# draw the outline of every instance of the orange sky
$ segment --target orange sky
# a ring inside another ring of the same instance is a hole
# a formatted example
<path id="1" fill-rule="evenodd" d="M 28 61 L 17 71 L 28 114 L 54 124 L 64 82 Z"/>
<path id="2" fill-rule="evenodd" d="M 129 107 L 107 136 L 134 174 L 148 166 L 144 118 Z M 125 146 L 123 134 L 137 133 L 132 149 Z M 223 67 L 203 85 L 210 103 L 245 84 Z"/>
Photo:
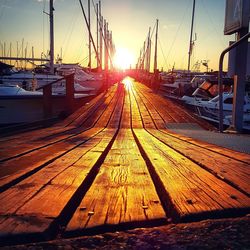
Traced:
<path id="1" fill-rule="evenodd" d="M 191 21 L 192 4 L 193 0 L 177 0 L 173 1 L 167 0 L 102 0 L 102 10 L 104 17 L 109 23 L 109 27 L 112 31 L 114 40 L 117 50 L 127 50 L 130 55 L 132 64 L 135 64 L 147 35 L 149 27 L 153 29 L 156 19 L 160 19 L 159 20 L 158 68 L 166 70 L 170 69 L 174 64 L 176 68 L 187 68 L 188 47 Z M 19 56 L 21 45 L 23 40 L 24 48 L 27 47 L 27 55 L 31 55 L 31 47 L 34 46 L 36 55 L 40 57 L 41 52 L 47 53 L 49 46 L 49 26 L 47 14 L 43 14 L 43 10 L 48 11 L 48 0 L 9 0 L 0 2 L 0 22 L 1 54 L 5 43 L 5 54 L 9 53 L 10 42 L 12 45 L 12 55 L 16 53 L 17 40 L 19 44 Z M 223 32 L 224 26 L 224 16 L 225 0 L 196 0 L 196 7 L 194 31 L 197 35 L 192 60 L 192 65 L 203 60 L 208 60 L 209 68 L 216 70 L 218 67 L 219 54 L 228 46 L 228 41 L 234 39 L 234 36 L 224 36 Z M 63 62 L 78 62 L 85 66 L 88 64 L 88 55 L 87 48 L 88 40 L 87 31 L 78 1 L 70 1 L 56 0 L 54 3 L 55 13 L 55 54 L 60 54 L 62 50 Z M 93 36 L 96 37 L 96 18 L 92 7 L 92 12 L 91 23 Z M 83 1 L 87 13 L 86 2 L 88 1 Z M 200 70 L 206 70 L 202 65 Z M 154 35 L 152 40 L 154 48 Z"/>

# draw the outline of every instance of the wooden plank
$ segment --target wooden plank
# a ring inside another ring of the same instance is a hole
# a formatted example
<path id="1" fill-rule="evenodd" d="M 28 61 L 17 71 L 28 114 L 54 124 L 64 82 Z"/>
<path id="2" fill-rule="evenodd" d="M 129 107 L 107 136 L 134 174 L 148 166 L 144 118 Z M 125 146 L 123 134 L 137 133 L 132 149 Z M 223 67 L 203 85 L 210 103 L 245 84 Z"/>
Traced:
<path id="1" fill-rule="evenodd" d="M 121 111 L 117 110 L 117 104 L 118 96 L 114 99 L 107 105 L 105 110 L 102 114 L 100 120 L 100 127 L 90 129 L 79 134 L 74 135 L 70 137 L 63 141 L 59 141 L 58 143 L 47 146 L 31 152 L 17 158 L 1 163 L 0 182 L 0 187 L 31 171 L 37 168 L 54 160 L 62 155 L 68 151 L 71 150 L 78 145 L 83 143 L 87 140 L 94 136 L 102 130 L 108 124 L 109 120 L 113 113 L 118 113 L 119 116 Z"/>
<path id="2" fill-rule="evenodd" d="M 75 212 L 66 229 L 67 233 L 78 232 L 86 229 L 90 229 L 98 227 L 104 227 L 108 225 L 119 226 L 126 224 L 131 225 L 137 225 L 141 223 L 150 225 L 150 223 L 162 221 L 166 221 L 166 215 L 161 205 L 145 163 L 134 140 L 131 129 L 120 129 L 116 139 L 112 147 L 104 161 L 96 178 Z M 129 97 L 127 93 L 126 97 L 121 127 L 127 127 L 130 120 L 130 112 Z"/>
<path id="3" fill-rule="evenodd" d="M 194 139 L 190 137 L 175 133 L 166 129 L 165 130 L 161 130 L 161 131 L 170 135 L 173 137 L 178 138 L 191 144 L 197 145 L 198 146 L 203 147 L 211 151 L 213 151 L 225 156 L 232 158 L 236 160 L 242 161 L 248 164 L 249 164 L 250 160 L 250 155 L 240 152 L 236 151 L 226 148 L 218 146 L 214 144 L 208 143 L 204 141 L 201 141 L 197 139 Z"/>
<path id="4" fill-rule="evenodd" d="M 190 159 L 198 164 L 202 167 L 210 171 L 221 179 L 226 180 L 242 191 L 249 195 L 250 193 L 250 186 L 249 182 L 250 176 L 249 167 L 249 163 L 245 163 L 232 158 L 224 156 L 217 152 L 210 150 L 205 147 L 201 147 L 202 143 L 200 145 L 190 144 L 190 143 L 171 136 L 166 133 L 154 130 L 148 130 L 149 132 L 167 145 L 177 151 L 184 156 Z"/>
<path id="5" fill-rule="evenodd" d="M 156 108 L 164 119 L 166 123 L 177 123 L 175 122 L 182 123 L 198 123 L 203 126 L 205 123 L 200 121 L 189 114 L 185 109 L 185 108 L 174 102 L 168 99 L 162 97 L 152 92 L 149 88 L 142 84 L 138 84 L 136 81 L 134 84 L 136 88 L 137 89 L 143 94 L 146 99 L 148 99 L 151 104 L 152 105 Z"/>
<path id="6" fill-rule="evenodd" d="M 137 94 L 140 98 L 145 106 L 146 109 L 149 113 L 154 122 L 155 125 L 157 129 L 165 129 L 166 127 L 166 125 L 163 118 L 160 116 L 158 112 L 152 104 L 151 106 L 151 104 L 146 97 L 142 95 L 140 91 L 137 90 L 137 88 L 133 88 L 134 92 L 135 90 Z"/>
<path id="7" fill-rule="evenodd" d="M 133 91 L 133 86 L 131 89 L 131 93 L 134 97 L 137 103 L 137 106 L 140 112 L 142 119 L 144 128 L 150 128 L 152 129 L 157 127 L 155 125 L 152 118 L 146 108 L 143 101 L 139 96 L 137 92 Z"/>
<path id="8" fill-rule="evenodd" d="M 74 137 L 72 137 L 64 141 L 58 143 L 54 145 L 54 144 L 29 153 L 14 159 L 4 162 L 0 164 L 1 169 L 0 174 L 0 188 L 7 184 L 36 169 L 39 169 L 60 157 L 66 153 L 72 150 L 79 145 L 82 144 L 101 131 L 101 129 L 97 128 L 93 128 L 86 131 Z"/>
<path id="9" fill-rule="evenodd" d="M 115 132 L 114 130 L 106 129 L 99 134 L 86 144 L 81 146 L 49 165 L 44 169 L 4 192 L 0 194 L 0 198 L 4 205 L 0 207 L 0 231 L 3 238 L 9 235 L 18 235 L 38 233 L 45 233 L 54 221 L 61 213 L 76 193 L 88 187 L 88 178 L 91 178 L 93 168 L 103 155 Z M 70 205 L 69 210 L 74 210 L 74 204 Z"/>
<path id="10" fill-rule="evenodd" d="M 19 154 L 22 154 L 28 151 L 34 150 L 37 148 L 57 142 L 72 136 L 75 134 L 78 134 L 87 129 L 73 127 L 74 123 L 71 127 L 63 128 L 59 127 L 58 131 L 56 128 L 39 131 L 34 131 L 26 133 L 20 137 L 11 140 L 1 144 L 0 149 L 0 160 L 3 160 L 7 158 L 12 157 Z M 95 109 L 89 113 L 85 113 L 85 128 L 91 128 L 93 125 L 100 117 L 110 103 L 115 100 L 114 95 L 109 94 L 106 99 L 101 102 L 101 104 L 96 105 Z M 111 90 L 114 91 L 114 89 Z"/>
<path id="11" fill-rule="evenodd" d="M 143 128 L 143 124 L 141 115 L 139 111 L 137 103 L 134 96 L 131 92 L 131 86 L 129 90 L 128 88 L 131 108 L 131 127 L 134 128 Z"/>
<path id="12" fill-rule="evenodd" d="M 96 103 L 96 104 L 92 110 L 91 108 L 91 112 L 86 112 L 79 116 L 78 117 L 71 125 L 79 126 L 87 128 L 92 127 L 98 119 L 96 118 L 100 116 L 100 115 L 110 104 L 110 102 L 114 99 L 116 99 L 118 94 L 116 90 L 117 90 L 117 87 L 116 86 L 112 86 L 112 88 L 110 88 L 104 97 L 105 97 L 103 101 L 100 103 Z"/>
<path id="13" fill-rule="evenodd" d="M 101 103 L 110 95 L 114 93 L 113 91 L 110 91 L 106 93 L 102 93 L 97 96 L 83 106 L 77 110 L 72 114 L 61 122 L 61 125 L 64 126 L 71 126 L 73 122 L 75 122 L 82 114 L 89 113 L 91 109 L 100 103 Z"/>
<path id="14" fill-rule="evenodd" d="M 107 150 L 112 143 L 112 139 L 116 133 L 118 127 L 114 129 L 105 129 L 86 143 L 79 146 L 65 156 L 63 156 L 29 178 L 27 178 L 20 183 L 0 194 L 0 199 L 5 201 L 4 205 L 0 210 L 0 230 L 2 233 L 2 237 L 7 237 L 10 233 L 14 235 L 33 234 L 34 232 L 43 234 L 50 230 L 56 218 L 61 217 L 64 221 L 64 210 L 66 209 L 68 213 L 75 210 L 77 200 L 88 188 L 95 175 L 100 163 L 105 156 Z M 123 103 L 123 98 L 120 98 L 115 106 L 114 112 L 109 112 L 111 119 L 109 123 L 115 124 L 117 120 L 117 116 L 121 116 L 121 106 Z M 35 223 L 39 222 L 40 226 Z"/>
<path id="15" fill-rule="evenodd" d="M 154 94 L 153 93 L 152 90 L 141 84 L 139 84 L 135 82 L 134 84 L 136 87 L 136 88 L 140 89 L 143 93 L 145 96 L 146 94 L 148 99 L 151 103 L 158 111 L 164 119 L 165 123 L 172 123 L 177 122 L 176 118 L 175 113 L 169 100 L 160 99 L 158 95 L 154 95 L 154 97 L 152 100 L 150 96 Z"/>
<path id="16" fill-rule="evenodd" d="M 156 180 L 158 180 L 158 189 L 164 190 L 162 199 L 166 200 L 166 203 L 170 203 L 176 214 L 175 217 L 184 220 L 196 218 L 204 218 L 208 216 L 230 212 L 235 213 L 239 211 L 250 211 L 250 198 L 223 181 L 219 179 L 190 160 L 164 144 L 155 138 L 144 130 L 134 129 L 135 134 L 144 150 L 153 167 L 151 170 L 154 174 Z"/>
<path id="17" fill-rule="evenodd" d="M 202 142 L 194 145 L 187 142 L 187 137 L 184 141 L 179 139 L 180 135 L 179 137 L 176 133 L 175 137 L 171 137 L 166 130 L 161 130 L 164 134 L 153 129 L 147 128 L 148 131 L 162 141 L 167 145 L 170 146 L 188 158 L 190 158 L 201 166 L 202 166 L 206 169 L 208 169 L 213 173 L 220 178 L 225 180 L 229 182 L 239 189 L 249 195 L 250 188 L 249 181 L 249 168 L 250 156 L 245 154 L 237 155 L 240 161 L 231 158 L 236 153 L 231 151 L 228 155 L 228 157 L 221 155 L 222 151 L 223 150 L 219 151 L 215 145 L 210 145 L 206 142 L 202 147 Z M 144 118 L 144 113 L 148 111 L 153 109 L 153 106 L 149 104 L 143 100 L 140 104 L 139 108 L 141 111 L 142 118 Z M 140 107 L 146 103 L 148 110 L 142 109 Z M 225 148 L 223 151 L 227 151 Z M 244 160 L 245 158 L 245 162 L 241 162 Z M 151 115 L 151 116 L 153 120 L 153 116 Z M 216 151 L 211 151 L 216 149 Z"/>

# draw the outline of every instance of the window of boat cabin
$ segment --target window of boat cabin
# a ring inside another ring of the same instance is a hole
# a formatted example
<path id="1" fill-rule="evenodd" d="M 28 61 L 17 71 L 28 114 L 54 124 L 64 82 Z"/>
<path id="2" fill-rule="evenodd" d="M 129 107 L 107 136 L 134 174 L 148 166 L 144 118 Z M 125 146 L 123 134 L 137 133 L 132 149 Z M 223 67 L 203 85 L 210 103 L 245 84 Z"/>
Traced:
<path id="1" fill-rule="evenodd" d="M 218 85 L 212 85 L 210 89 L 209 87 L 209 90 L 208 90 L 211 95 L 211 96 L 215 96 L 218 95 Z"/>
<path id="2" fill-rule="evenodd" d="M 224 100 L 225 105 L 226 104 L 233 104 L 233 99 L 234 98 L 230 97 Z"/>

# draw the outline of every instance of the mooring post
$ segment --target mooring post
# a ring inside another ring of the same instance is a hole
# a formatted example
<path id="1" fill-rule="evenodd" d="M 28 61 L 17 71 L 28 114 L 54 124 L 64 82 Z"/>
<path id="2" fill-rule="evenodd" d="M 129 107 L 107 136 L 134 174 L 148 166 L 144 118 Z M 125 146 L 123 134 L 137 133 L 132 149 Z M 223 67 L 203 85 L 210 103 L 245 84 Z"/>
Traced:
<path id="1" fill-rule="evenodd" d="M 46 85 L 45 87 L 44 85 L 43 92 L 43 104 L 44 118 L 48 118 L 51 117 L 52 113 L 52 85 Z"/>
<path id="2" fill-rule="evenodd" d="M 74 74 L 71 74 L 65 77 L 66 79 L 66 112 L 69 114 L 73 112 L 74 106 Z"/>

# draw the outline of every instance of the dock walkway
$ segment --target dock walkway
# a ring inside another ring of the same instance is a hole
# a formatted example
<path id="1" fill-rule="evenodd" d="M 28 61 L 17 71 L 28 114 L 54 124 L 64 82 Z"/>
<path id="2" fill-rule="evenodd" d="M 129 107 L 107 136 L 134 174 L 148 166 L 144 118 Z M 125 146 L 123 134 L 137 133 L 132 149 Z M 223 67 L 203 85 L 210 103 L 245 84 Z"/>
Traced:
<path id="1" fill-rule="evenodd" d="M 51 127 L 6 137 L 0 138 L 0 242 L 5 245 L 92 234 L 130 228 L 155 226 L 167 224 L 171 222 L 188 222 L 211 218 L 231 217 L 250 214 L 250 198 L 249 171 L 250 155 L 220 147 L 172 132 L 167 128 L 167 124 L 197 124 L 201 126 L 205 125 L 177 105 L 157 95 L 145 86 L 126 77 L 123 82 L 113 86 L 106 92 L 101 94 L 60 123 Z"/>

